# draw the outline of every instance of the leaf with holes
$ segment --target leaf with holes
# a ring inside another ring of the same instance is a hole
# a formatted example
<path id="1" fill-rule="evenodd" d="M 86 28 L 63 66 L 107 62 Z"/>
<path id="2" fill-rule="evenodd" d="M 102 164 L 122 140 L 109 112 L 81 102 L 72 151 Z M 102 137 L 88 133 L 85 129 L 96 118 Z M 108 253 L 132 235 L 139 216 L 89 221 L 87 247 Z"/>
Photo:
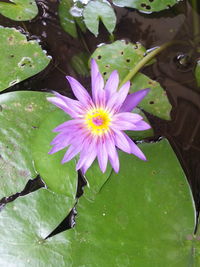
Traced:
<path id="1" fill-rule="evenodd" d="M 0 2 L 0 13 L 6 17 L 16 21 L 24 21 L 33 19 L 38 13 L 38 8 L 36 3 L 35 0 L 10 0 L 9 3 L 5 2 Z"/>
<path id="2" fill-rule="evenodd" d="M 1 91 L 34 75 L 38 73 L 44 69 L 49 63 L 50 59 L 42 49 L 36 41 L 27 41 L 26 37 L 20 32 L 13 28 L 6 28 L 0 27 L 0 34 L 1 38 L 0 47 L 0 78 L 1 76 L 0 85 L 0 91 Z"/>
<path id="3" fill-rule="evenodd" d="M 50 94 L 35 92 L 26 92 L 20 91 L 0 95 L 0 172 L 0 199 L 5 196 L 8 196 L 22 190 L 29 179 L 35 178 L 37 174 L 34 167 L 31 152 L 31 148 L 32 144 L 30 142 L 41 122 L 45 117 L 48 112 L 55 110 L 55 107 L 47 102 L 46 97 Z"/>
<path id="4" fill-rule="evenodd" d="M 166 10 L 183 0 L 113 0 L 113 4 L 120 7 L 127 7 L 134 8 L 142 12 L 147 13 L 157 12 L 162 10 Z"/>
<path id="5" fill-rule="evenodd" d="M 21 197 L 11 203 L 7 204 L 1 213 L 0 224 L 0 236 L 1 240 L 0 251 L 0 266 L 18 266 L 22 267 L 49 266 L 58 266 L 62 267 L 67 266 L 71 266 L 71 256 L 66 252 L 70 244 L 66 238 L 66 234 L 64 233 L 58 235 L 52 238 L 45 239 L 61 222 L 68 214 L 74 204 L 74 200 L 51 192 L 46 189 L 41 189 L 36 192 L 30 194 L 24 197 Z"/>
<path id="6" fill-rule="evenodd" d="M 59 4 L 58 11 L 60 22 L 63 29 L 69 34 L 73 37 L 76 38 L 78 37 L 77 28 L 77 24 L 84 33 L 86 30 L 86 29 L 82 16 L 80 17 L 75 17 L 71 14 L 70 10 L 74 7 L 74 3 L 73 0 L 61 0 Z M 82 9 L 80 8 L 79 8 L 80 10 Z"/>
<path id="7" fill-rule="evenodd" d="M 195 68 L 195 76 L 198 87 L 200 87 L 200 61 L 198 61 Z"/>
<path id="8" fill-rule="evenodd" d="M 112 33 L 114 30 L 116 23 L 116 16 L 114 11 L 111 6 L 109 2 L 105 1 L 97 0 L 93 1 L 90 1 L 85 8 L 83 14 L 85 23 L 88 29 L 96 36 L 98 35 L 99 21 L 100 20 L 101 20 L 108 31 L 110 33 Z"/>
<path id="9" fill-rule="evenodd" d="M 35 167 L 37 171 L 41 176 L 49 189 L 57 193 L 62 194 L 75 199 L 76 195 L 78 178 L 75 165 L 75 160 L 72 160 L 65 164 L 61 164 L 61 161 L 64 155 L 66 149 L 51 155 L 48 154 L 51 148 L 50 144 L 56 135 L 56 133 L 51 132 L 55 127 L 64 122 L 70 118 L 67 114 L 62 111 L 57 109 L 56 111 L 47 116 L 45 120 L 41 124 L 37 133 L 33 138 L 33 140 L 31 140 L 34 163 Z"/>
<path id="10" fill-rule="evenodd" d="M 113 43 L 108 45 L 103 45 L 97 48 L 91 57 L 96 59 L 99 66 L 101 72 L 106 81 L 110 74 L 114 70 L 118 70 L 121 82 L 129 72 L 132 69 L 143 59 L 146 54 L 146 50 L 140 43 L 134 44 L 128 43 L 128 44 L 123 41 L 117 41 Z M 161 87 L 159 83 L 153 81 L 144 74 L 138 73 L 131 81 L 132 85 L 130 91 L 133 92 L 146 88 L 150 88 L 151 90 L 150 94 L 138 105 L 150 113 L 163 119 L 170 119 L 171 104 L 170 104 L 165 92 Z"/>

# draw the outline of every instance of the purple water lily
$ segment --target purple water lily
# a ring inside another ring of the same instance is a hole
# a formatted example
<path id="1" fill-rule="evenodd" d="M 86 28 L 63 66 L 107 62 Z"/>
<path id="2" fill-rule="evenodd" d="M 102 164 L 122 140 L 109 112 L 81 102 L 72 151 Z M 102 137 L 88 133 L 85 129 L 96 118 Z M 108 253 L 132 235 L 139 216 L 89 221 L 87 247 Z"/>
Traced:
<path id="1" fill-rule="evenodd" d="M 76 169 L 81 169 L 84 174 L 91 165 L 97 156 L 101 171 L 105 172 L 109 160 L 115 172 L 119 172 L 119 160 L 116 147 L 130 154 L 133 154 L 143 160 L 146 160 L 145 155 L 137 146 L 123 131 L 126 130 L 140 131 L 149 129 L 150 127 L 139 114 L 130 113 L 136 106 L 148 93 L 149 89 L 145 89 L 128 95 L 130 85 L 130 81 L 126 82 L 117 92 L 119 81 L 119 76 L 117 71 L 113 71 L 104 87 L 104 81 L 102 76 L 94 59 L 91 60 L 91 66 L 92 98 L 85 88 L 76 80 L 69 76 L 66 77 L 70 83 L 73 93 L 78 100 L 74 100 L 55 92 L 53 97 L 48 98 L 48 100 L 71 116 L 72 120 L 67 121 L 52 130 L 59 133 L 50 144 L 54 146 L 49 153 L 51 154 L 70 146 L 62 159 L 62 163 L 67 162 L 80 153 Z"/>

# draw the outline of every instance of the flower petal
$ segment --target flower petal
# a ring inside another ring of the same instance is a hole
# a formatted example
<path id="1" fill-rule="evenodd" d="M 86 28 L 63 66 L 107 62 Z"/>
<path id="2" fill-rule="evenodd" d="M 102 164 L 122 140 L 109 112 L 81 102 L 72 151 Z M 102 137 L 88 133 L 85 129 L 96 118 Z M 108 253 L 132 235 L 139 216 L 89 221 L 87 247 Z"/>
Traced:
<path id="1" fill-rule="evenodd" d="M 96 105 L 100 106 L 105 105 L 105 91 L 103 89 L 104 85 L 104 81 L 102 76 L 99 72 L 97 76 L 96 77 L 96 81 L 95 79 L 93 94 L 94 92 L 93 97 L 93 99 Z"/>
<path id="2" fill-rule="evenodd" d="M 119 76 L 117 71 L 115 70 L 114 70 L 109 77 L 107 81 L 104 89 L 106 94 L 106 100 L 108 101 L 110 97 L 112 97 L 113 94 L 116 93 L 119 83 Z"/>
<path id="3" fill-rule="evenodd" d="M 146 158 L 144 154 L 134 142 L 125 134 L 124 134 L 127 140 L 128 141 L 131 148 L 131 153 L 133 154 L 142 160 L 146 161 Z"/>
<path id="4" fill-rule="evenodd" d="M 101 170 L 104 173 L 106 171 L 108 159 L 108 155 L 104 139 L 105 138 L 101 138 L 99 141 L 97 151 L 98 162 Z"/>
<path id="5" fill-rule="evenodd" d="M 114 135 L 115 145 L 120 149 L 127 153 L 131 153 L 131 148 L 129 144 L 129 143 L 125 137 L 125 134 L 119 130 L 115 129 L 114 131 Z"/>
<path id="6" fill-rule="evenodd" d="M 91 78 L 92 94 L 93 98 L 94 97 L 95 93 L 93 90 L 95 89 L 95 84 L 96 78 L 99 72 L 99 69 L 97 64 L 95 60 L 93 58 L 91 61 Z"/>
<path id="7" fill-rule="evenodd" d="M 148 88 L 146 89 L 144 89 L 131 94 L 127 96 L 122 106 L 121 107 L 120 112 L 126 112 L 124 111 L 128 112 L 132 111 L 142 100 L 148 93 L 151 90 Z"/>
<path id="8" fill-rule="evenodd" d="M 77 99 L 82 103 L 87 106 L 89 104 L 92 102 L 91 98 L 89 94 L 86 90 L 77 80 L 70 76 L 66 76 L 66 77 L 70 84 L 73 92 Z"/>
<path id="9" fill-rule="evenodd" d="M 70 120 L 63 123 L 58 126 L 54 129 L 53 128 L 53 132 L 59 132 L 71 127 L 72 130 L 72 126 L 78 127 L 82 127 L 83 123 L 84 123 L 83 119 L 73 119 L 75 120 Z"/>
<path id="10" fill-rule="evenodd" d="M 129 81 L 125 83 L 117 93 L 113 94 L 113 96 L 108 100 L 107 107 L 115 112 L 119 110 L 121 107 L 121 106 L 126 98 L 130 87 L 130 83 Z"/>
<path id="11" fill-rule="evenodd" d="M 117 152 L 115 146 L 114 142 L 111 136 L 107 136 L 106 141 L 106 145 L 108 156 L 108 158 L 115 172 L 118 173 L 119 171 L 119 160 Z"/>
<path id="12" fill-rule="evenodd" d="M 146 130 L 151 128 L 151 126 L 147 123 L 144 121 L 140 121 L 138 122 L 137 122 L 135 126 L 137 127 L 133 129 L 136 131 L 141 131 Z"/>

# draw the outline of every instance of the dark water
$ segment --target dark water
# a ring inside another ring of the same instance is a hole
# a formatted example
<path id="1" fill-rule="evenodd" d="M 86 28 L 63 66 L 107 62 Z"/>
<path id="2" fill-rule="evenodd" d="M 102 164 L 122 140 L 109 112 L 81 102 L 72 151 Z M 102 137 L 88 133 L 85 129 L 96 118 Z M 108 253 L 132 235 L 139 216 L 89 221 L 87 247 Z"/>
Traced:
<path id="1" fill-rule="evenodd" d="M 152 124 L 155 129 L 155 138 L 162 136 L 166 136 L 171 143 L 186 174 L 192 190 L 198 215 L 200 208 L 200 88 L 197 88 L 193 73 L 196 59 L 200 56 L 188 43 L 188 42 L 171 47 L 158 56 L 157 62 L 152 66 L 146 67 L 142 71 L 153 79 L 158 81 L 166 91 L 171 103 L 173 107 L 171 115 L 172 120 L 167 122 L 149 115 Z M 15 22 L 5 18 L 0 15 L 0 25 L 17 28 L 26 34 L 29 39 L 40 39 L 40 44 L 53 59 L 50 65 L 42 72 L 6 90 L 6 91 L 23 90 L 31 90 L 44 91 L 55 90 L 69 96 L 73 96 L 65 79 L 65 74 L 74 76 L 78 79 L 89 89 L 90 83 L 90 79 L 79 75 L 70 67 L 69 62 L 72 56 L 82 51 L 91 54 L 99 43 L 109 42 L 109 36 L 103 25 L 100 25 L 100 35 L 96 39 L 91 33 L 81 34 L 78 40 L 71 37 L 63 31 L 59 23 L 57 11 L 59 1 L 55 0 L 48 1 L 42 0 L 38 0 L 39 11 L 39 15 L 30 22 Z M 147 48 L 152 48 L 172 40 L 181 40 L 186 41 L 193 39 L 192 22 L 192 8 L 186 0 L 171 9 L 157 14 L 142 14 L 133 10 L 122 8 L 115 8 L 118 19 L 118 23 L 115 33 L 115 40 L 122 39 L 133 42 L 140 42 Z M 62 222 L 61 228 L 65 227 L 74 224 L 73 217 L 74 211 Z M 40 186 L 40 182 L 37 184 L 31 183 L 23 192 L 23 194 L 32 190 Z M 81 193 L 81 187 L 84 183 L 80 176 L 78 195 Z"/>

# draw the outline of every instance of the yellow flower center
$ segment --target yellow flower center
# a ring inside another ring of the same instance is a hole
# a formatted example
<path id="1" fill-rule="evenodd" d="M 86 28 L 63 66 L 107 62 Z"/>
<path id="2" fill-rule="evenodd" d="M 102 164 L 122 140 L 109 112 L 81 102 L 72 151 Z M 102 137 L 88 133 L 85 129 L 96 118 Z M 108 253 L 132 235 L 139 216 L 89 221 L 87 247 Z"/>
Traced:
<path id="1" fill-rule="evenodd" d="M 104 134 L 109 131 L 109 127 L 111 120 L 111 116 L 109 112 L 101 108 L 94 108 L 90 110 L 89 110 L 86 115 L 85 118 L 86 125 L 93 135 L 97 135 L 100 136 L 103 134 Z"/>

